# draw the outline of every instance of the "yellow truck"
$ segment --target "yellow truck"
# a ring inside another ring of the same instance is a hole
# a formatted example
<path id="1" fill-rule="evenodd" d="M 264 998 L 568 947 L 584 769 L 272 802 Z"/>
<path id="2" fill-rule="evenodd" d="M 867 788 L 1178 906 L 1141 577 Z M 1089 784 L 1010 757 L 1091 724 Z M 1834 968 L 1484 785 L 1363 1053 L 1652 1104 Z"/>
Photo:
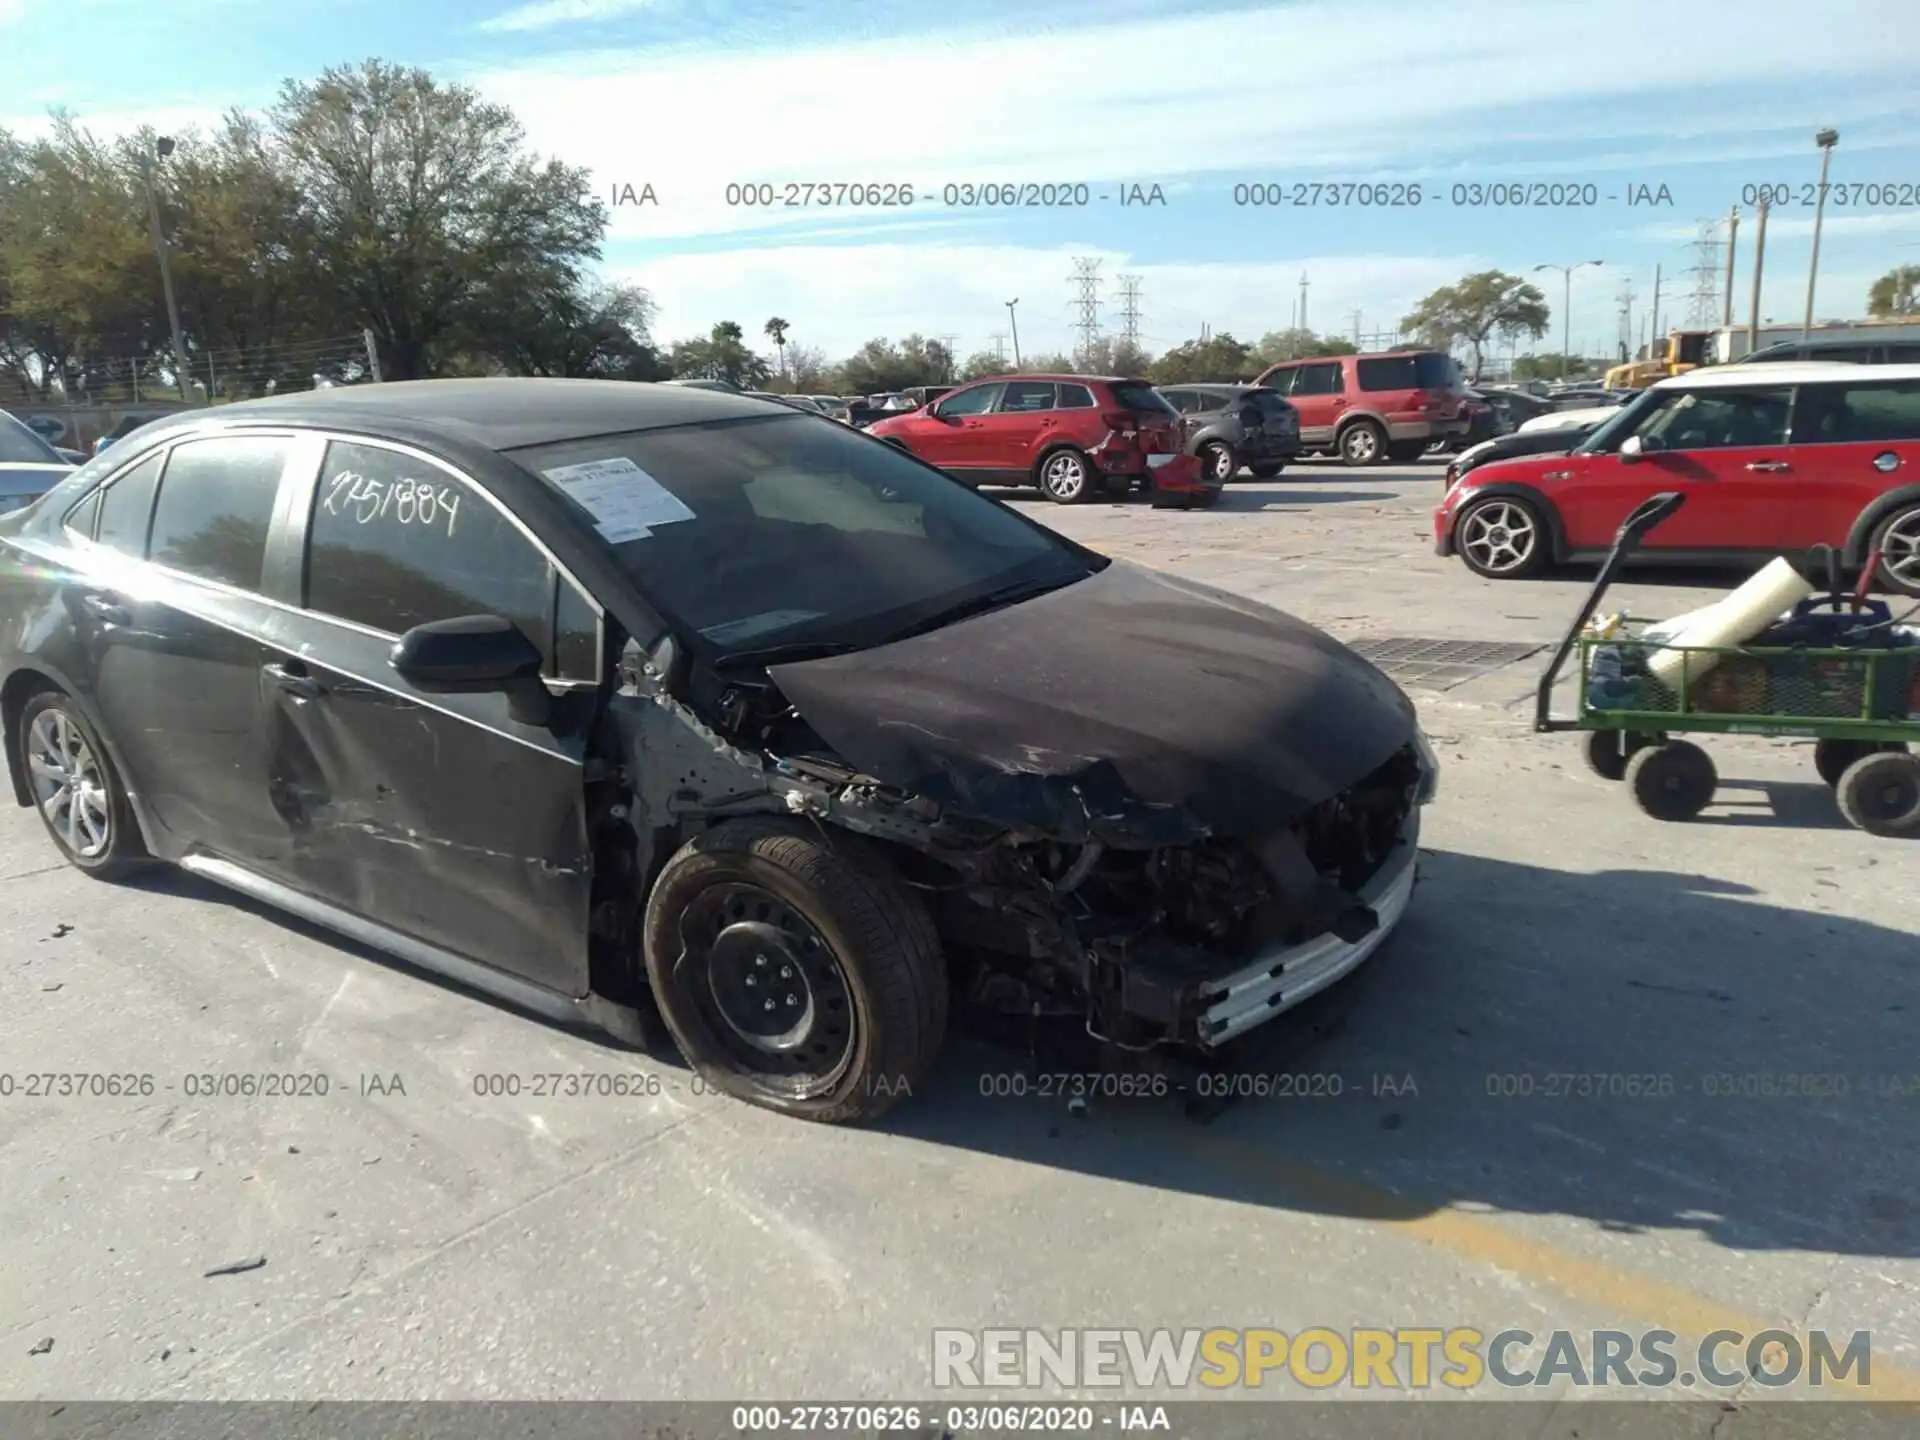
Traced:
<path id="1" fill-rule="evenodd" d="M 1717 332 L 1713 330 L 1671 330 L 1651 358 L 1630 362 L 1610 368 L 1606 373 L 1604 383 L 1608 389 L 1641 389 L 1670 376 L 1682 374 L 1714 361 L 1711 344 Z"/>

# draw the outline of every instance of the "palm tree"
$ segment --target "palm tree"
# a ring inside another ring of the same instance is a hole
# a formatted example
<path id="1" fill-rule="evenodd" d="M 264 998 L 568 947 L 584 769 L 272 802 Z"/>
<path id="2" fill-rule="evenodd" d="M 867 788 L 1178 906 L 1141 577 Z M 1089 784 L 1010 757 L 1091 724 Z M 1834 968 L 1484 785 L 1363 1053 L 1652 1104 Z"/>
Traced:
<path id="1" fill-rule="evenodd" d="M 781 377 L 785 380 L 786 372 L 784 350 L 786 334 L 790 327 L 789 322 L 779 317 L 769 318 L 762 330 L 776 345 L 779 356 Z"/>

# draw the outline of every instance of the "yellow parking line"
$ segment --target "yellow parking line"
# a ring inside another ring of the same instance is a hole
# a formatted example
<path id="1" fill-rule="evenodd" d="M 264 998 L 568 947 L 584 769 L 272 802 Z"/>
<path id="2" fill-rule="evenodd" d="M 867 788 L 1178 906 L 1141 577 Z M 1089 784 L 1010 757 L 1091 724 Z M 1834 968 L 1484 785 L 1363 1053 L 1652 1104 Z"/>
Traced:
<path id="1" fill-rule="evenodd" d="M 1699 1294 L 1565 1251 L 1456 1210 L 1435 1209 L 1367 1183 L 1278 1158 L 1223 1136 L 1194 1137 L 1208 1158 L 1228 1168 L 1256 1176 L 1298 1196 L 1314 1211 L 1366 1221 L 1452 1255 L 1490 1265 L 1560 1292 L 1577 1301 L 1650 1328 L 1668 1329 L 1695 1342 L 1716 1331 L 1728 1330 L 1749 1338 L 1767 1330 L 1786 1329 L 1805 1339 L 1800 1325 L 1788 1320 L 1758 1318 Z M 1877 1401 L 1920 1401 L 1920 1375 L 1885 1364 L 1875 1357 L 1866 1386 L 1852 1374 L 1834 1383 L 1853 1398 Z M 1844 1336 L 1835 1336 L 1837 1350 L 1845 1350 Z M 1808 1394 L 1805 1386 L 1792 1388 L 1793 1393 Z"/>

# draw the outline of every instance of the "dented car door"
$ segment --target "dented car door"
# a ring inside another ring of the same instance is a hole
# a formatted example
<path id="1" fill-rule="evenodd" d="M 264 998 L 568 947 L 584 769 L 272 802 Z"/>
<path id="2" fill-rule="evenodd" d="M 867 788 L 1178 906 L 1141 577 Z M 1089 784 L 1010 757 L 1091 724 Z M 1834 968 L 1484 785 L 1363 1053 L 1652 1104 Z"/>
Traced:
<path id="1" fill-rule="evenodd" d="M 593 693 L 590 679 L 567 680 L 560 672 L 596 667 L 597 616 L 533 538 L 480 487 L 434 458 L 393 444 L 334 439 L 303 503 L 288 507 L 305 563 L 301 613 L 280 653 L 261 672 L 273 804 L 286 826 L 283 878 L 306 892 L 448 951 L 576 997 L 587 992 L 587 932 L 592 869 L 584 813 L 583 763 Z M 501 693 L 425 694 L 389 663 L 397 637 L 416 624 L 474 614 L 502 615 L 518 624 L 546 655 L 550 687 L 581 703 L 559 705 L 552 725 L 524 724 Z M 556 598 L 563 586 L 571 590 L 556 622 Z M 594 639 L 570 649 L 585 625 Z"/>

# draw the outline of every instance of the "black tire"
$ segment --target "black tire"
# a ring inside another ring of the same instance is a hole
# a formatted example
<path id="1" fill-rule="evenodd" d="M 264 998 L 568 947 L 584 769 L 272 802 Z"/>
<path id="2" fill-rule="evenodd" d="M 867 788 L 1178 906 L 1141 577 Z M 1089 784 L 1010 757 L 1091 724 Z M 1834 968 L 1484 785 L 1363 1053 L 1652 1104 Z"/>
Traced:
<path id="1" fill-rule="evenodd" d="M 1598 730 L 1588 732 L 1583 741 L 1583 755 L 1590 770 L 1602 779 L 1615 782 L 1623 780 L 1631 757 L 1654 742 L 1651 737 L 1634 732 Z"/>
<path id="2" fill-rule="evenodd" d="M 1341 461 L 1350 467 L 1363 467 L 1380 463 L 1387 457 L 1388 437 L 1383 427 L 1371 420 L 1360 420 L 1340 432 L 1337 444 Z"/>
<path id="3" fill-rule="evenodd" d="M 945 1037 L 949 1002 L 947 970 L 940 942 L 924 906 L 897 878 L 883 851 L 859 837 L 794 820 L 756 817 L 722 823 L 692 839 L 667 862 L 649 897 L 644 924 L 644 964 L 664 1021 L 689 1064 L 713 1087 L 755 1105 L 822 1124 L 872 1121 L 909 1096 L 925 1079 Z M 762 969 L 774 993 L 764 1003 L 799 1012 L 794 1029 L 782 1037 L 751 1033 L 738 1022 Z"/>
<path id="4" fill-rule="evenodd" d="M 1467 503 L 1455 519 L 1453 546 L 1471 572 L 1489 579 L 1519 579 L 1537 574 L 1550 560 L 1551 543 L 1545 522 L 1535 504 L 1513 495 L 1495 494 Z"/>
<path id="5" fill-rule="evenodd" d="M 1717 772 L 1710 756 L 1698 746 L 1680 739 L 1643 747 L 1628 759 L 1624 778 L 1641 810 L 1654 818 L 1667 821 L 1683 821 L 1695 818 L 1712 800 L 1717 787 Z"/>
<path id="6" fill-rule="evenodd" d="M 1405 464 L 1420 461 L 1429 451 L 1429 441 L 1413 441 L 1412 442 L 1390 443 L 1387 449 L 1387 457 L 1392 463 Z"/>
<path id="7" fill-rule="evenodd" d="M 1836 787 L 1836 797 L 1842 814 L 1853 826 L 1876 836 L 1904 838 L 1920 835 L 1920 758 L 1910 754 L 1882 752 L 1861 757 L 1847 768 Z"/>
<path id="8" fill-rule="evenodd" d="M 1240 466 L 1231 446 L 1219 441 L 1209 441 L 1198 449 L 1196 456 L 1200 461 L 1203 472 L 1215 478 L 1223 485 L 1230 482 L 1237 474 Z"/>
<path id="9" fill-rule="evenodd" d="M 1035 470 L 1036 483 L 1044 497 L 1058 504 L 1077 504 L 1089 498 L 1099 486 L 1099 477 L 1090 459 L 1077 449 L 1063 448 L 1051 452 L 1041 458 Z"/>
<path id="10" fill-rule="evenodd" d="M 1256 463 L 1249 467 L 1254 478 L 1262 480 L 1270 480 L 1282 473 L 1285 468 L 1285 462 L 1277 462 L 1269 461 Z"/>
<path id="11" fill-rule="evenodd" d="M 1878 580 L 1886 588 L 1903 595 L 1920 596 L 1920 505 L 1898 509 L 1877 526 L 1870 544 L 1870 551 L 1879 555 Z"/>
<path id="12" fill-rule="evenodd" d="M 22 708 L 15 736 L 16 756 L 34 799 L 34 808 L 63 857 L 81 871 L 103 881 L 118 880 L 151 862 L 124 786 L 97 732 L 65 693 L 49 688 L 32 695 Z M 54 775 L 73 776 L 74 784 L 54 782 Z"/>
<path id="13" fill-rule="evenodd" d="M 1814 763 L 1817 772 L 1828 785 L 1837 788 L 1848 768 L 1860 759 L 1872 754 L 1887 753 L 1905 753 L 1908 747 L 1903 742 L 1883 742 L 1843 739 L 1822 739 L 1815 742 Z"/>

